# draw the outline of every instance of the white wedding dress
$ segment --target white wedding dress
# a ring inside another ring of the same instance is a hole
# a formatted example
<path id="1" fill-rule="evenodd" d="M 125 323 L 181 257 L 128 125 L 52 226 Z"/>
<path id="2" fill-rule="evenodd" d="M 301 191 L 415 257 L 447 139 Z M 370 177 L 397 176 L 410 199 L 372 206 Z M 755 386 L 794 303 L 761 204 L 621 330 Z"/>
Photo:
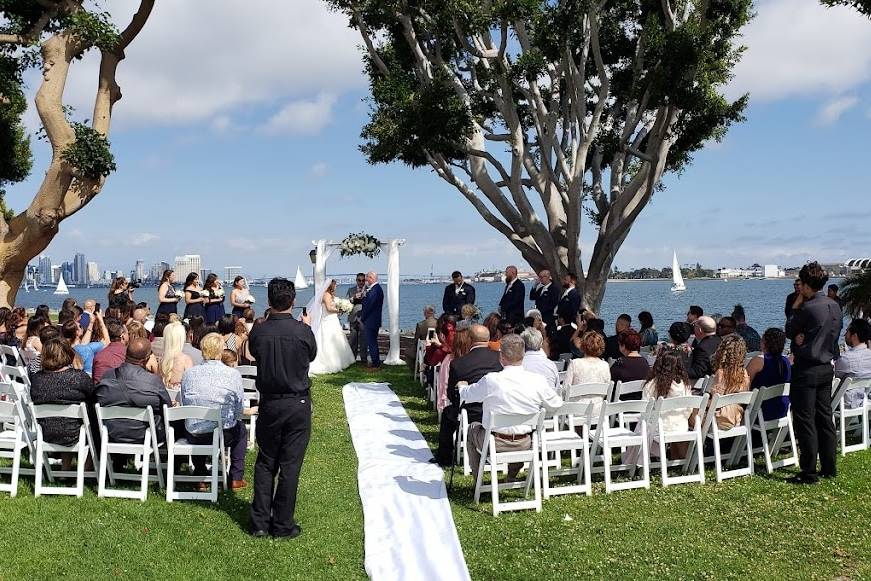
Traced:
<path id="1" fill-rule="evenodd" d="M 312 328 L 317 344 L 317 354 L 315 359 L 310 365 L 309 375 L 320 375 L 341 372 L 355 362 L 355 358 L 337 314 L 328 312 L 323 306 L 323 291 L 316 294 L 312 302 L 318 299 L 317 308 L 310 302 L 309 311 L 312 316 Z"/>

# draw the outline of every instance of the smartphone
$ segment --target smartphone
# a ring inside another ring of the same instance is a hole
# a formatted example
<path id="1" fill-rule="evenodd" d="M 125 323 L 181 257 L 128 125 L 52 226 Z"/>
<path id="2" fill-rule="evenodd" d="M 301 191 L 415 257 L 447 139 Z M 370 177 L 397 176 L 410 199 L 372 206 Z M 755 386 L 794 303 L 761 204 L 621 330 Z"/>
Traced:
<path id="1" fill-rule="evenodd" d="M 100 303 L 96 303 L 95 306 L 95 313 L 99 313 L 101 311 L 101 307 Z"/>
<path id="2" fill-rule="evenodd" d="M 302 309 L 302 316 L 307 316 L 307 309 L 308 308 L 304 307 Z"/>
<path id="3" fill-rule="evenodd" d="M 435 338 L 436 336 L 436 329 L 434 328 L 429 328 L 427 332 L 427 340 L 431 340 Z"/>

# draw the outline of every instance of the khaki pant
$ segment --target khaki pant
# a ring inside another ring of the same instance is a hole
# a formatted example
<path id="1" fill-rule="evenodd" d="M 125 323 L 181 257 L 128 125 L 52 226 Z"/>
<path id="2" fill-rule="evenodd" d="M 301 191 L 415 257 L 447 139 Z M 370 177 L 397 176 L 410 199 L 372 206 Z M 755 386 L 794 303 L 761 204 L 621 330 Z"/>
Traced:
<path id="1" fill-rule="evenodd" d="M 467 437 L 469 441 L 468 449 L 469 459 L 469 464 L 473 474 L 477 477 L 481 455 L 480 450 L 489 444 L 485 440 L 486 430 L 482 424 L 478 422 L 474 422 L 470 424 Z M 497 452 L 511 452 L 527 450 L 531 449 L 532 439 L 529 435 L 517 440 L 504 440 L 498 437 L 495 438 Z M 508 468 L 508 476 L 512 478 L 515 477 L 522 467 L 524 463 L 511 463 Z"/>

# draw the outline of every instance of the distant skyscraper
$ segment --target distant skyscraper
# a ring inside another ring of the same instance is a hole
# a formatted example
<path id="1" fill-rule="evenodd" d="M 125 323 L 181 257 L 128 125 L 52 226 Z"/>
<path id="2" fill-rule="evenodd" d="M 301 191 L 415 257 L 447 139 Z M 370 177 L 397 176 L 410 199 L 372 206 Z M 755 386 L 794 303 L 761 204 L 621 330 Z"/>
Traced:
<path id="1" fill-rule="evenodd" d="M 71 282 L 77 285 L 86 286 L 88 282 L 87 264 L 85 255 L 81 253 L 76 253 L 74 257 L 72 278 Z"/>
<path id="2" fill-rule="evenodd" d="M 134 280 L 141 280 L 145 279 L 146 275 L 145 268 L 145 264 L 144 260 L 136 260 L 135 264 L 134 273 Z"/>
<path id="3" fill-rule="evenodd" d="M 39 280 L 40 284 L 54 284 L 54 276 L 52 270 L 51 258 L 48 256 L 40 256 L 38 264 L 39 274 Z"/>
<path id="4" fill-rule="evenodd" d="M 63 275 L 65 282 L 68 282 L 68 284 L 76 284 L 73 282 L 74 278 L 74 271 L 73 264 L 69 262 L 63 262 L 61 266 L 61 272 Z"/>
<path id="5" fill-rule="evenodd" d="M 178 279 L 183 281 L 190 272 L 200 273 L 201 269 L 201 259 L 200 255 L 185 255 L 183 256 L 176 256 L 175 259 L 174 270 Z"/>
<path id="6" fill-rule="evenodd" d="M 232 282 L 236 276 L 240 276 L 242 273 L 242 268 L 238 266 L 225 266 L 225 280 Z"/>
<path id="7" fill-rule="evenodd" d="M 94 283 L 100 280 L 100 273 L 98 265 L 96 262 L 87 262 L 87 274 L 89 283 Z"/>
<path id="8" fill-rule="evenodd" d="M 171 268 L 169 264 L 163 261 L 153 264 L 148 275 L 149 280 L 156 282 L 161 280 L 164 271 Z M 187 273 L 182 274 L 176 273 L 177 280 L 180 276 L 183 282 L 183 278 L 186 277 Z"/>
<path id="9" fill-rule="evenodd" d="M 110 281 L 113 279 L 113 274 L 110 270 L 105 270 L 103 273 L 103 277 L 102 275 L 103 280 Z"/>

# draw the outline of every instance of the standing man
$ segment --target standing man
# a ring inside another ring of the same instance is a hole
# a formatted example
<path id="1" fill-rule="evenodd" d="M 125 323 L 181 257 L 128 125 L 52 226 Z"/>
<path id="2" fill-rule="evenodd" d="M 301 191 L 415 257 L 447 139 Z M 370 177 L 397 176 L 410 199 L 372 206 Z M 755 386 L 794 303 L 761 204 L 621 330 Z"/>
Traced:
<path id="1" fill-rule="evenodd" d="M 367 369 L 372 371 L 380 368 L 381 364 L 378 341 L 378 336 L 382 321 L 382 315 L 384 294 L 378 282 L 378 278 L 376 272 L 369 272 L 366 276 L 367 288 L 359 318 L 362 323 L 372 365 Z"/>
<path id="2" fill-rule="evenodd" d="M 831 391 L 834 374 L 832 362 L 837 353 L 837 342 L 842 326 L 841 306 L 821 292 L 828 279 L 826 272 L 816 261 L 803 266 L 799 274 L 798 295 L 793 302 L 791 313 L 786 324 L 786 335 L 792 342 L 791 348 L 794 358 L 790 395 L 796 437 L 800 452 L 799 461 L 800 472 L 789 481 L 794 483 L 807 484 L 817 483 L 819 477 L 834 477 L 836 473 L 836 434 L 832 417 Z M 817 472 L 817 455 L 820 461 L 820 470 Z"/>
<path id="3" fill-rule="evenodd" d="M 794 302 L 795 304 L 796 299 L 800 293 L 799 289 L 801 285 L 800 279 L 796 279 L 793 284 L 794 291 L 787 296 L 785 303 L 784 312 L 787 319 L 789 319 L 791 315 Z"/>
<path id="4" fill-rule="evenodd" d="M 831 299 L 835 301 L 842 309 L 844 305 L 843 299 L 839 295 L 839 286 L 836 284 L 830 284 L 827 288 L 827 296 Z"/>
<path id="5" fill-rule="evenodd" d="M 525 287 L 522 282 L 518 280 L 518 271 L 516 266 L 511 265 L 506 268 L 505 273 L 505 279 L 506 285 L 498 307 L 503 319 L 513 324 L 517 324 L 523 320 L 524 316 Z"/>
<path id="6" fill-rule="evenodd" d="M 309 324 L 309 315 L 303 315 L 301 322 L 293 319 L 291 314 L 296 295 L 294 284 L 283 278 L 274 278 L 269 283 L 267 292 L 271 312 L 267 320 L 253 328 L 249 337 L 249 347 L 258 364 L 256 387 L 260 395 L 258 427 L 256 438 L 259 449 L 254 469 L 254 490 L 250 516 L 249 532 L 256 537 L 294 538 L 302 532 L 294 517 L 299 476 L 311 431 L 312 403 L 310 397 L 309 365 L 316 357 L 317 345 Z"/>
<path id="7" fill-rule="evenodd" d="M 353 305 L 352 309 L 348 316 L 349 328 L 349 340 L 355 360 L 359 354 L 365 361 L 366 353 L 366 339 L 365 334 L 362 329 L 362 324 L 359 319 L 359 315 L 362 309 L 362 304 L 365 297 L 366 278 L 364 273 L 357 273 L 356 278 L 356 286 L 348 289 L 347 294 L 347 298 Z"/>
<path id="8" fill-rule="evenodd" d="M 535 303 L 536 307 L 541 313 L 543 322 L 546 324 L 546 333 L 551 337 L 556 327 L 556 311 L 562 291 L 559 285 L 553 282 L 550 271 L 546 270 L 539 271 L 537 284 L 530 291 L 529 299 Z"/>
<path id="9" fill-rule="evenodd" d="M 461 310 L 464 305 L 469 304 L 474 305 L 476 297 L 475 288 L 471 285 L 465 283 L 463 276 L 460 271 L 455 271 L 451 274 L 453 283 L 448 285 L 445 289 L 443 297 L 443 312 L 447 315 L 453 315 L 459 319 L 461 316 Z"/>
<path id="10" fill-rule="evenodd" d="M 576 288 L 577 280 L 577 276 L 573 273 L 568 273 L 563 278 L 563 291 L 559 299 L 556 309 L 556 315 L 563 318 L 565 322 L 574 322 L 577 318 L 581 302 L 580 295 Z"/>

